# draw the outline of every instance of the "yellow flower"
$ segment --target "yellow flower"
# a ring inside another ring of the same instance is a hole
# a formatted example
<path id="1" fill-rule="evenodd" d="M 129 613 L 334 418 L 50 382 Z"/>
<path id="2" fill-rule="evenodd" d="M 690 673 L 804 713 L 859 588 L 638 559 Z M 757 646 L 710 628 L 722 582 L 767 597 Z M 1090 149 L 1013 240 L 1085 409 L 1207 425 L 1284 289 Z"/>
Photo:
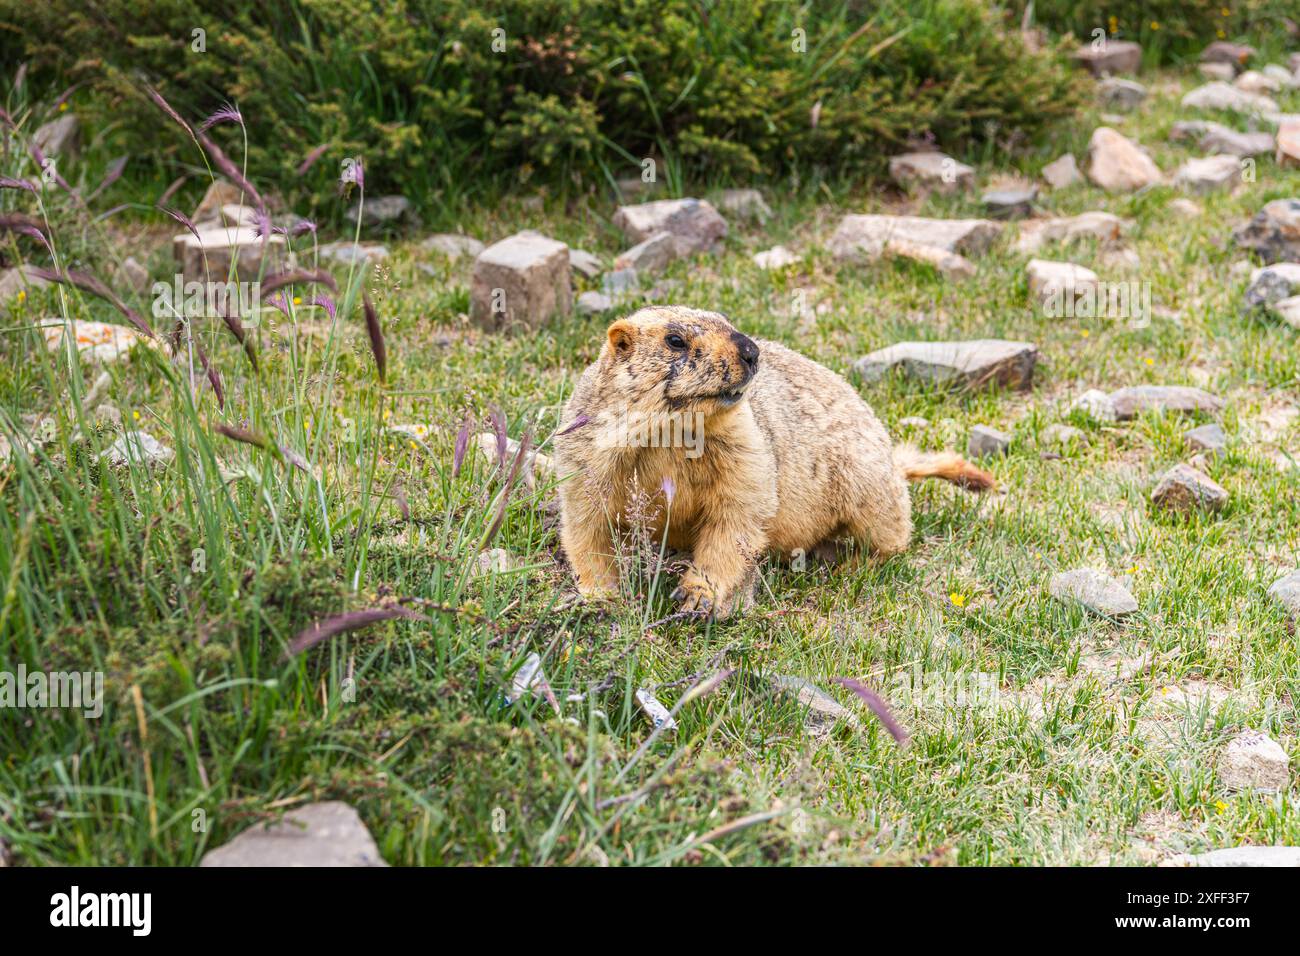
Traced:
<path id="1" fill-rule="evenodd" d="M 1222 17 L 1226 18 L 1230 16 L 1230 10 L 1226 7 L 1220 9 L 1220 13 Z"/>
<path id="2" fill-rule="evenodd" d="M 1152 358 L 1146 356 L 1143 360 L 1146 365 L 1150 367 L 1150 366 L 1154 366 L 1155 362 Z"/>
<path id="3" fill-rule="evenodd" d="M 956 607 L 961 608 L 965 606 L 967 602 L 966 596 L 958 592 L 954 592 L 949 595 L 950 602 Z"/>
<path id="4" fill-rule="evenodd" d="M 1220 39 L 1224 39 L 1226 36 L 1225 32 L 1221 29 L 1216 31 L 1216 36 Z"/>
<path id="5" fill-rule="evenodd" d="M 19 290 L 17 297 L 17 301 L 20 303 L 26 300 L 26 290 Z"/>
<path id="6" fill-rule="evenodd" d="M 68 103 L 65 101 L 59 105 L 59 111 L 62 112 L 66 111 L 68 108 Z"/>
<path id="7" fill-rule="evenodd" d="M 137 421 L 140 420 L 141 416 L 138 410 L 132 411 L 133 419 Z"/>
<path id="8" fill-rule="evenodd" d="M 1156 21 L 1151 21 L 1150 26 L 1151 30 L 1156 31 L 1160 30 L 1160 24 Z"/>
<path id="9" fill-rule="evenodd" d="M 385 409 L 382 416 L 384 421 L 386 421 L 390 418 L 391 414 L 391 409 Z"/>
<path id="10" fill-rule="evenodd" d="M 412 439 L 409 443 L 412 450 L 417 450 L 418 447 L 416 442 Z"/>
<path id="11" fill-rule="evenodd" d="M 1081 337 L 1088 338 L 1090 334 L 1090 330 L 1084 329 L 1080 333 Z"/>
<path id="12" fill-rule="evenodd" d="M 1216 800 L 1215 805 L 1216 810 L 1220 815 L 1227 809 L 1228 805 L 1221 800 Z"/>
<path id="13" fill-rule="evenodd" d="M 295 296 L 293 299 L 293 305 L 301 305 L 302 301 L 301 297 Z"/>

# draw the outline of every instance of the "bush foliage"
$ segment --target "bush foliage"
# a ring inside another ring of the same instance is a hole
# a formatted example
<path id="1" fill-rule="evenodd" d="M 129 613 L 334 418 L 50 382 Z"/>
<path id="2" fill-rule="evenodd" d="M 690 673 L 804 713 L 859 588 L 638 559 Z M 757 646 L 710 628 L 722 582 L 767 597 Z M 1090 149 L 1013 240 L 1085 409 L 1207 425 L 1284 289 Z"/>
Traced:
<path id="1" fill-rule="evenodd" d="M 320 195 L 330 188 L 343 156 L 365 156 L 370 186 L 415 194 L 463 190 L 487 176 L 520 181 L 633 175 L 644 156 L 661 157 L 672 176 L 747 177 L 802 171 L 854 174 L 879 170 L 883 158 L 908 142 L 929 138 L 954 151 L 1019 143 L 1070 112 L 1077 101 L 1076 76 L 1057 50 L 1029 51 L 1005 16 L 977 0 L 910 0 L 798 4 L 783 0 L 504 0 L 489 10 L 476 0 L 294 0 L 245 5 L 203 0 L 53 0 L 24 7 L 0 42 L 5 61 L 29 58 L 33 75 L 85 83 L 110 98 L 112 117 L 140 156 L 159 155 L 159 117 L 139 93 L 141 81 L 153 82 L 180 109 L 198 118 L 230 99 L 241 108 L 249 127 L 252 173 Z M 310 151 L 324 144 L 327 159 L 299 178 L 292 172 Z"/>

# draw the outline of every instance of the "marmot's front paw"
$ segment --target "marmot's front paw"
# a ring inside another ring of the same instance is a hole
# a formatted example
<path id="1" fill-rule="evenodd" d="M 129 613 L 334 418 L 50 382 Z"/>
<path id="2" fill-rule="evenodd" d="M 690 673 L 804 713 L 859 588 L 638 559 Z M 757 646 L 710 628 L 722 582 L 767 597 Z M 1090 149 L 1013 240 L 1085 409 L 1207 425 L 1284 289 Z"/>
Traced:
<path id="1" fill-rule="evenodd" d="M 673 600 L 681 603 L 680 610 L 685 612 L 710 613 L 714 611 L 717 596 L 714 589 L 704 577 L 693 571 L 688 571 L 683 574 L 677 587 L 669 597 Z"/>

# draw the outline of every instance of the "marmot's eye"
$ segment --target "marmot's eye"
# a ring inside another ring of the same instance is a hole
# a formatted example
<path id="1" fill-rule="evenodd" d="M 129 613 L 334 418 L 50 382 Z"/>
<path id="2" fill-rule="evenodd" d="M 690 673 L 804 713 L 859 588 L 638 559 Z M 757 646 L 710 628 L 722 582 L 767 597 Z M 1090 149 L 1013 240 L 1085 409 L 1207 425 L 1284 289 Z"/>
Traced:
<path id="1" fill-rule="evenodd" d="M 669 334 L 665 339 L 666 344 L 673 349 L 682 350 L 686 350 L 688 346 L 686 341 L 682 336 L 675 334 Z"/>

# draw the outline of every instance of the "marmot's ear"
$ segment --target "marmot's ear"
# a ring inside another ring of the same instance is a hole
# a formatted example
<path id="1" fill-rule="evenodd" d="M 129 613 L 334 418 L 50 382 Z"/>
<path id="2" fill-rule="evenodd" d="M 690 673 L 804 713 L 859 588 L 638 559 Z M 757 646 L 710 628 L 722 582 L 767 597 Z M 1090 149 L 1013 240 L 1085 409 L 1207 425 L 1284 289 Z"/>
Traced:
<path id="1" fill-rule="evenodd" d="M 631 350 L 637 331 L 633 324 L 625 320 L 618 320 L 609 326 L 607 333 L 609 343 L 616 355 L 625 355 Z"/>

